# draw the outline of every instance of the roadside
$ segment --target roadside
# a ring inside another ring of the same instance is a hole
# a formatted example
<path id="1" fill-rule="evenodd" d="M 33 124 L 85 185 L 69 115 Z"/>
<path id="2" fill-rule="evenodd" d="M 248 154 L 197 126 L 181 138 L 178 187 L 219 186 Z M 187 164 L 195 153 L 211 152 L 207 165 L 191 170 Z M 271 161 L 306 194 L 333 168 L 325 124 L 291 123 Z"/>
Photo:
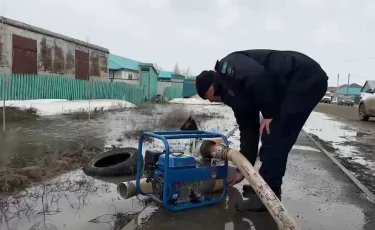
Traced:
<path id="1" fill-rule="evenodd" d="M 286 175 L 284 181 L 282 201 L 290 213 L 294 214 L 303 229 L 326 230 L 324 229 L 337 230 L 347 229 L 354 230 L 371 230 L 375 228 L 375 212 L 374 205 L 352 181 L 323 153 L 317 149 L 305 135 L 301 134 L 296 145 L 304 146 L 306 150 L 302 148 L 292 150 L 288 162 Z M 168 229 L 192 230 L 208 229 L 243 230 L 272 230 L 278 228 L 269 213 L 245 213 L 237 212 L 234 206 L 236 202 L 245 199 L 241 196 L 243 181 L 241 184 L 229 189 L 229 193 L 226 201 L 214 206 L 194 210 L 172 213 L 161 207 L 152 214 L 140 220 L 141 224 L 137 229 L 150 230 Z M 234 145 L 238 145 L 238 139 L 230 138 Z"/>
<path id="2" fill-rule="evenodd" d="M 375 122 L 370 121 L 366 122 L 354 121 L 355 109 L 350 107 L 331 105 L 318 105 L 316 110 L 321 112 L 313 112 L 310 116 L 304 127 L 305 131 L 313 136 L 314 139 L 319 142 L 331 153 L 359 180 L 375 195 Z"/>

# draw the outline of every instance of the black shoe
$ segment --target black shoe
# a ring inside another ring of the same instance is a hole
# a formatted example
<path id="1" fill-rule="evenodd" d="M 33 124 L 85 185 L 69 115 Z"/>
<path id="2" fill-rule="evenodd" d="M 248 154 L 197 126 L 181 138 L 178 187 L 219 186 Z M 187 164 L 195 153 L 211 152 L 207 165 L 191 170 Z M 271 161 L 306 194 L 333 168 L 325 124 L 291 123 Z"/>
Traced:
<path id="1" fill-rule="evenodd" d="M 265 212 L 268 210 L 267 209 L 260 198 L 258 196 L 253 189 L 249 186 L 250 188 L 251 189 L 247 188 L 246 194 L 249 199 L 236 203 L 236 205 L 235 206 L 238 211 L 245 212 L 245 211 L 252 212 Z M 273 190 L 280 201 L 281 199 L 281 189 L 273 189 Z M 244 194 L 245 192 L 245 187 L 244 189 Z"/>

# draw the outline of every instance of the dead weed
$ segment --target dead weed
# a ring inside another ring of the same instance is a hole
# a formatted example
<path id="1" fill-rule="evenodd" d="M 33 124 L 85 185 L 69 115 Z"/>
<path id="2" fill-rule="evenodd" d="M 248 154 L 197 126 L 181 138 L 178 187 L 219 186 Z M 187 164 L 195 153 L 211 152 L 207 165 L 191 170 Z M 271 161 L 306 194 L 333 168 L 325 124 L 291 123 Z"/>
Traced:
<path id="1" fill-rule="evenodd" d="M 27 120 L 32 120 L 38 117 L 37 112 L 38 112 L 36 108 L 32 107 L 25 108 L 21 108 L 13 106 L 6 106 L 5 109 L 5 118 L 7 122 L 15 122 Z M 3 115 L 3 108 L 5 107 L 0 107 L 0 116 L 2 119 Z"/>
<path id="2" fill-rule="evenodd" d="M 99 151 L 98 149 L 88 148 L 84 146 L 80 146 L 69 150 L 71 151 L 61 152 L 45 153 L 44 155 L 32 159 L 15 157 L 8 164 L 0 166 L 0 193 L 8 194 L 20 191 L 25 188 L 30 186 L 30 185 L 50 179 L 62 173 L 70 171 L 81 167 L 85 163 L 94 155 Z"/>

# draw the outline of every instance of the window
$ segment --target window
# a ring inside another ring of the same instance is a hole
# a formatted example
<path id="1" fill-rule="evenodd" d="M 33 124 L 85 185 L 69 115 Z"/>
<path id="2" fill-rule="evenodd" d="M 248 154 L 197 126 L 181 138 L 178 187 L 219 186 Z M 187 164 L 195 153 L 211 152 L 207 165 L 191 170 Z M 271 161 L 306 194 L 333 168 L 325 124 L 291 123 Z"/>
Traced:
<path id="1" fill-rule="evenodd" d="M 129 73 L 128 76 L 128 80 L 132 80 L 133 78 L 132 74 Z"/>

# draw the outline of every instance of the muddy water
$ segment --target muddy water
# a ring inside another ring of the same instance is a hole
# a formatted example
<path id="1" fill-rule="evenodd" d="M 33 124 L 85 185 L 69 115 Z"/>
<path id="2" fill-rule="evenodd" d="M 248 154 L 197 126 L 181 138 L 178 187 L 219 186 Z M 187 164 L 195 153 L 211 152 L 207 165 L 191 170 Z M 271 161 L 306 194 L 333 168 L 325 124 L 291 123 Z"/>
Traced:
<path id="1" fill-rule="evenodd" d="M 134 178 L 123 177 L 113 178 L 101 178 L 97 179 L 84 175 L 80 169 L 58 177 L 51 181 L 47 181 L 40 185 L 29 189 L 16 197 L 0 198 L 0 230 L 73 229 L 91 230 L 116 229 L 121 229 L 139 212 L 145 208 L 146 204 L 138 197 L 125 201 L 117 199 L 116 186 L 121 181 L 126 181 Z M 209 113 L 222 112 L 218 107 L 186 106 L 157 106 L 152 109 L 131 109 L 119 112 L 106 113 L 90 121 L 73 119 L 63 116 L 47 117 L 32 122 L 7 125 L 8 130 L 6 134 L 0 137 L 1 150 L 0 157 L 2 163 L 7 162 L 11 156 L 30 157 L 49 151 L 63 150 L 78 143 L 85 143 L 91 146 L 96 146 L 100 148 L 109 147 L 113 145 L 138 147 L 137 140 L 129 137 L 128 133 L 136 129 L 151 129 L 156 126 L 155 122 L 165 114 L 180 108 L 184 108 L 197 114 L 207 114 L 200 117 L 205 118 Z M 208 130 L 224 132 L 228 130 L 228 124 L 235 122 L 230 119 L 231 114 L 225 110 L 223 116 L 215 114 L 216 118 L 200 123 L 200 127 Z"/>
<path id="2" fill-rule="evenodd" d="M 7 124 L 7 130 L 5 134 L 0 135 L 0 164 L 5 163 L 12 157 L 30 157 L 47 152 L 62 151 L 67 149 L 71 146 L 75 146 L 79 144 L 85 144 L 91 147 L 96 147 L 101 148 L 116 145 L 120 142 L 126 144 L 125 140 L 131 136 L 127 135 L 127 131 L 131 130 L 147 128 L 152 129 L 156 124 L 155 122 L 164 114 L 174 110 L 180 106 L 157 106 L 149 107 L 142 109 L 128 109 L 124 111 L 116 112 L 110 112 L 102 114 L 96 114 L 94 119 L 89 120 L 81 115 L 78 120 L 76 116 L 56 116 L 42 117 L 34 121 Z"/>

